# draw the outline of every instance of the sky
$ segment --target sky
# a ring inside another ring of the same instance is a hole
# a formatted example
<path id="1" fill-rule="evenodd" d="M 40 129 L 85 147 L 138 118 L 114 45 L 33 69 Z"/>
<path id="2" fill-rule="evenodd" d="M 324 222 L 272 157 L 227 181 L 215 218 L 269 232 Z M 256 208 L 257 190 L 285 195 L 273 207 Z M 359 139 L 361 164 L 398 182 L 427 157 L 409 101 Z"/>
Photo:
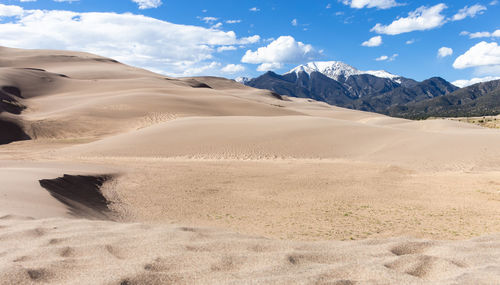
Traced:
<path id="1" fill-rule="evenodd" d="M 361 70 L 383 70 L 420 81 L 435 76 L 439 76 L 460 86 L 500 78 L 500 4 L 498 0 L 463 1 L 459 0 L 423 1 L 385 0 L 210 0 L 0 0 L 0 46 L 34 49 L 59 49 L 89 52 L 116 59 L 124 63 L 144 68 L 170 76 L 188 76 L 209 75 L 235 78 L 240 76 L 255 77 L 269 70 L 282 74 L 298 65 L 313 61 L 342 61 Z"/>

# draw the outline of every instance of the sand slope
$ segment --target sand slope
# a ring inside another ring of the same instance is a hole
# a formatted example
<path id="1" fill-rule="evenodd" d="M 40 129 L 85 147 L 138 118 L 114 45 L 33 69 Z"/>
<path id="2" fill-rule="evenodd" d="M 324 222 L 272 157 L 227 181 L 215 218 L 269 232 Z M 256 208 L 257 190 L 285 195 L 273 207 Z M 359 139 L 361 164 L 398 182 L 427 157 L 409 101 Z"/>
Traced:
<path id="1" fill-rule="evenodd" d="M 400 238 L 351 242 L 319 242 L 313 243 L 278 241 L 246 236 L 208 229 L 167 226 L 147 226 L 139 224 L 124 224 L 60 219 L 33 220 L 12 216 L 1 216 L 0 220 L 2 248 L 0 252 L 0 284 L 20 284 L 37 283 L 68 284 L 76 281 L 80 284 L 397 284 L 492 284 L 500 279 L 500 246 L 498 235 L 459 242 L 446 242 Z"/>
<path id="2" fill-rule="evenodd" d="M 267 91 L 249 88 L 230 80 L 212 77 L 170 78 L 91 54 L 65 51 L 0 49 L 0 284 L 28 283 L 81 284 L 261 284 L 458 284 L 493 284 L 500 279 L 500 131 L 448 120 L 410 121 L 334 107 L 308 99 L 289 98 Z"/>

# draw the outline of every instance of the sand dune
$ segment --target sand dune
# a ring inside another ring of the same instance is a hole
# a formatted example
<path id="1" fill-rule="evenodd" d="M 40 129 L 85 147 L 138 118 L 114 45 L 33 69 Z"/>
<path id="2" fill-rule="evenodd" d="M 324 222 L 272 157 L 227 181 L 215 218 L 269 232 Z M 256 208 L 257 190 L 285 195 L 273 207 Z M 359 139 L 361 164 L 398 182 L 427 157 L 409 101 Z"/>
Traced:
<path id="1" fill-rule="evenodd" d="M 436 170 L 452 169 L 459 165 L 467 165 L 471 170 L 485 167 L 495 169 L 500 165 L 500 132 L 492 132 L 472 128 L 452 133 L 422 130 L 412 125 L 403 127 L 396 125 L 386 127 L 330 118 L 306 116 L 267 117 L 255 117 L 239 116 L 237 117 L 194 117 L 184 118 L 101 140 L 94 143 L 76 147 L 71 151 L 80 155 L 122 157 L 188 157 L 222 159 L 271 159 L 275 158 L 288 159 L 345 159 L 392 164 L 415 169 Z"/>
<path id="2" fill-rule="evenodd" d="M 92 54 L 61 51 L 0 48 L 0 283 L 105 284 L 238 284 L 242 283 L 295 284 L 491 284 L 500 278 L 500 207 L 500 131 L 448 120 L 410 121 L 334 107 L 314 100 L 286 97 L 267 91 L 248 88 L 231 80 L 212 77 L 170 78 Z"/>

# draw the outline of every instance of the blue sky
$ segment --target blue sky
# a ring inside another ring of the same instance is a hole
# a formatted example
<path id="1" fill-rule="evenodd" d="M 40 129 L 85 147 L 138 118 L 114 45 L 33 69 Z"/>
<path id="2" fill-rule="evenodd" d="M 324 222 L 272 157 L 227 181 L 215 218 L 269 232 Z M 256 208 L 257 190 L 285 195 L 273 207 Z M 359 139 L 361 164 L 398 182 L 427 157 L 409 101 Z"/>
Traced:
<path id="1" fill-rule="evenodd" d="M 463 1 L 344 0 L 282 1 L 258 0 L 245 1 L 223 0 L 197 0 L 187 1 L 165 0 L 116 0 L 112 1 L 92 0 L 67 1 L 61 0 L 2 0 L 0 4 L 0 45 L 12 47 L 81 50 L 115 58 L 123 62 L 174 76 L 213 75 L 231 78 L 239 76 L 257 76 L 267 70 L 283 73 L 297 65 L 316 60 L 340 60 L 362 70 L 384 69 L 392 73 L 419 80 L 439 75 L 450 81 L 500 77 L 500 48 L 497 43 L 500 38 L 500 3 L 491 0 Z M 462 81 L 462 85 L 472 82 Z"/>

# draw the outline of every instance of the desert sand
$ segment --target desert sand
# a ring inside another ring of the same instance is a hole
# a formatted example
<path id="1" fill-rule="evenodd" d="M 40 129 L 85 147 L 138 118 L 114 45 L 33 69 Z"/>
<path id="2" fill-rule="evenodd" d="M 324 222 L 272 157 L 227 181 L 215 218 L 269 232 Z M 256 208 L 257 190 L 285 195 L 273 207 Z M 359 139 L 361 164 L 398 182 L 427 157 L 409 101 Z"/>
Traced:
<path id="1" fill-rule="evenodd" d="M 231 80 L 211 77 L 170 78 L 92 54 L 65 51 L 0 49 L 0 284 L 46 283 L 53 284 L 426 284 L 496 284 L 500 278 L 500 131 L 453 120 L 410 121 L 335 107 L 308 99 L 291 98 L 241 85 Z"/>

